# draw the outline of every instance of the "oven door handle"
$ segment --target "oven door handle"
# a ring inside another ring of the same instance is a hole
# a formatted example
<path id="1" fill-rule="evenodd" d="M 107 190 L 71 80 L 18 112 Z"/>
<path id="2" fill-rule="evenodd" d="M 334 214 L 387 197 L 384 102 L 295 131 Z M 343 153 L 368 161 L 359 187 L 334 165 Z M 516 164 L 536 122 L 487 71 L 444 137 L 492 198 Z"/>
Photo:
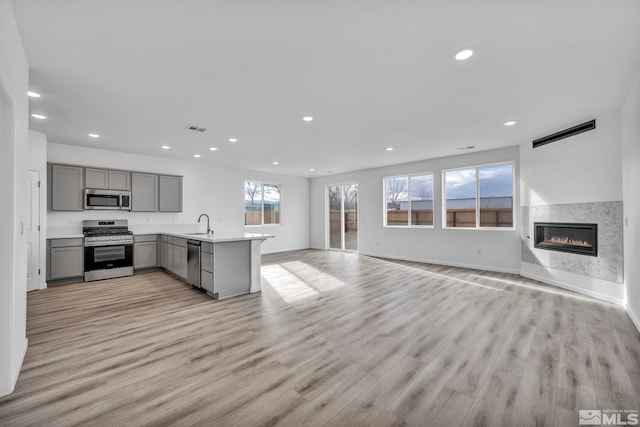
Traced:
<path id="1" fill-rule="evenodd" d="M 116 246 L 133 246 L 133 241 L 131 240 L 132 241 L 122 242 L 86 242 L 84 243 L 84 247 L 95 247 Z"/>

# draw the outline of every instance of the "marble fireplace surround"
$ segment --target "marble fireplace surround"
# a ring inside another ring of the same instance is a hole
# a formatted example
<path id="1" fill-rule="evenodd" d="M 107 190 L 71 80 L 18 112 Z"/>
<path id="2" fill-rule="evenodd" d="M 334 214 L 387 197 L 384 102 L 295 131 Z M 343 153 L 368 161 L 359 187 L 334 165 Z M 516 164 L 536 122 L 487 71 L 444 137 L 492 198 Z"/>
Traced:
<path id="1" fill-rule="evenodd" d="M 623 206 L 622 201 L 613 201 L 609 202 L 601 202 L 547 205 L 521 206 L 522 234 L 521 238 L 522 254 L 522 261 L 532 264 L 539 265 L 620 284 L 623 284 Z M 597 257 L 534 248 L 534 222 L 585 223 L 598 223 L 598 253 Z"/>

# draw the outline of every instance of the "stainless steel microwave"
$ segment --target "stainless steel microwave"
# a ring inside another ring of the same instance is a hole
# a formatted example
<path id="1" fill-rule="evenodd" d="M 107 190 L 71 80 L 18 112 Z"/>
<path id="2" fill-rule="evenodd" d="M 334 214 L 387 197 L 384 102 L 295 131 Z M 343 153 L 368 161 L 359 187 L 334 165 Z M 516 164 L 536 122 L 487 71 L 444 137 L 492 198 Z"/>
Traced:
<path id="1" fill-rule="evenodd" d="M 84 209 L 107 210 L 131 210 L 131 192 L 128 191 L 93 189 L 84 189 Z"/>

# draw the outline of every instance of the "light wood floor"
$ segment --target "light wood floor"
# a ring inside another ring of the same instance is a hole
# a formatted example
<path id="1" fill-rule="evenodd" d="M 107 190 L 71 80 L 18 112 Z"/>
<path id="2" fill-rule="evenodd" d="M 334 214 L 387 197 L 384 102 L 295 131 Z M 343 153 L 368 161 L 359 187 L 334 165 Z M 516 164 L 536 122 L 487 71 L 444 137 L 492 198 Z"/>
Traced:
<path id="1" fill-rule="evenodd" d="M 349 426 L 444 425 L 577 426 L 577 409 L 640 409 L 640 336 L 622 309 L 512 275 L 375 259 L 349 254 L 308 250 L 263 257 L 263 293 L 217 302 L 162 272 L 84 284 L 58 286 L 28 294 L 28 352 L 14 393 L 0 400 L 0 426 L 175 425 L 230 426 L 286 425 Z"/>

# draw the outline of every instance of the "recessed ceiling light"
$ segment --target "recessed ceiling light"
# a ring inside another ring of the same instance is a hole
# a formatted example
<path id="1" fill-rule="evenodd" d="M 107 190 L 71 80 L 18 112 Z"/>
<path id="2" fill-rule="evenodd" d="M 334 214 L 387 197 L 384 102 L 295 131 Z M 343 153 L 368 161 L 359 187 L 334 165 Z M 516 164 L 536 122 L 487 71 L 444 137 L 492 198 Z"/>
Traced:
<path id="1" fill-rule="evenodd" d="M 238 142 L 238 139 L 234 138 L 229 138 L 228 141 L 232 143 L 234 143 Z"/>
<path id="2" fill-rule="evenodd" d="M 471 49 L 467 48 L 459 51 L 455 54 L 455 59 L 459 61 L 463 61 L 469 59 L 474 53 L 475 52 Z"/>
<path id="3" fill-rule="evenodd" d="M 164 150 L 169 150 L 171 147 L 167 145 L 164 145 L 160 147 Z"/>
<path id="4" fill-rule="evenodd" d="M 47 117 L 43 115 L 39 114 L 31 114 L 32 117 L 38 119 L 46 119 Z"/>
<path id="5" fill-rule="evenodd" d="M 100 138 L 100 135 L 98 134 L 93 133 L 89 133 L 88 136 L 92 138 Z"/>
<path id="6" fill-rule="evenodd" d="M 516 124 L 517 122 L 514 120 L 510 120 L 512 121 L 508 121 L 504 123 L 504 126 L 512 126 Z"/>
<path id="7" fill-rule="evenodd" d="M 314 168 L 310 168 L 309 171 L 313 172 L 316 170 Z"/>
<path id="8" fill-rule="evenodd" d="M 41 96 L 40 94 L 32 91 L 28 91 L 28 96 L 34 98 L 40 98 Z"/>
<path id="9" fill-rule="evenodd" d="M 277 165 L 280 163 L 277 161 L 272 162 L 273 165 Z"/>
<path id="10" fill-rule="evenodd" d="M 309 122 L 313 121 L 314 118 L 311 116 L 304 116 L 302 119 L 304 120 L 302 121 Z"/>
<path id="11" fill-rule="evenodd" d="M 387 146 L 386 151 L 392 151 L 395 149 L 392 147 L 388 147 Z"/>
<path id="12" fill-rule="evenodd" d="M 199 154 L 194 154 L 193 156 L 196 158 L 200 158 L 202 156 Z"/>
<path id="13" fill-rule="evenodd" d="M 217 147 L 210 147 L 209 150 L 212 151 L 216 151 L 218 150 Z"/>

